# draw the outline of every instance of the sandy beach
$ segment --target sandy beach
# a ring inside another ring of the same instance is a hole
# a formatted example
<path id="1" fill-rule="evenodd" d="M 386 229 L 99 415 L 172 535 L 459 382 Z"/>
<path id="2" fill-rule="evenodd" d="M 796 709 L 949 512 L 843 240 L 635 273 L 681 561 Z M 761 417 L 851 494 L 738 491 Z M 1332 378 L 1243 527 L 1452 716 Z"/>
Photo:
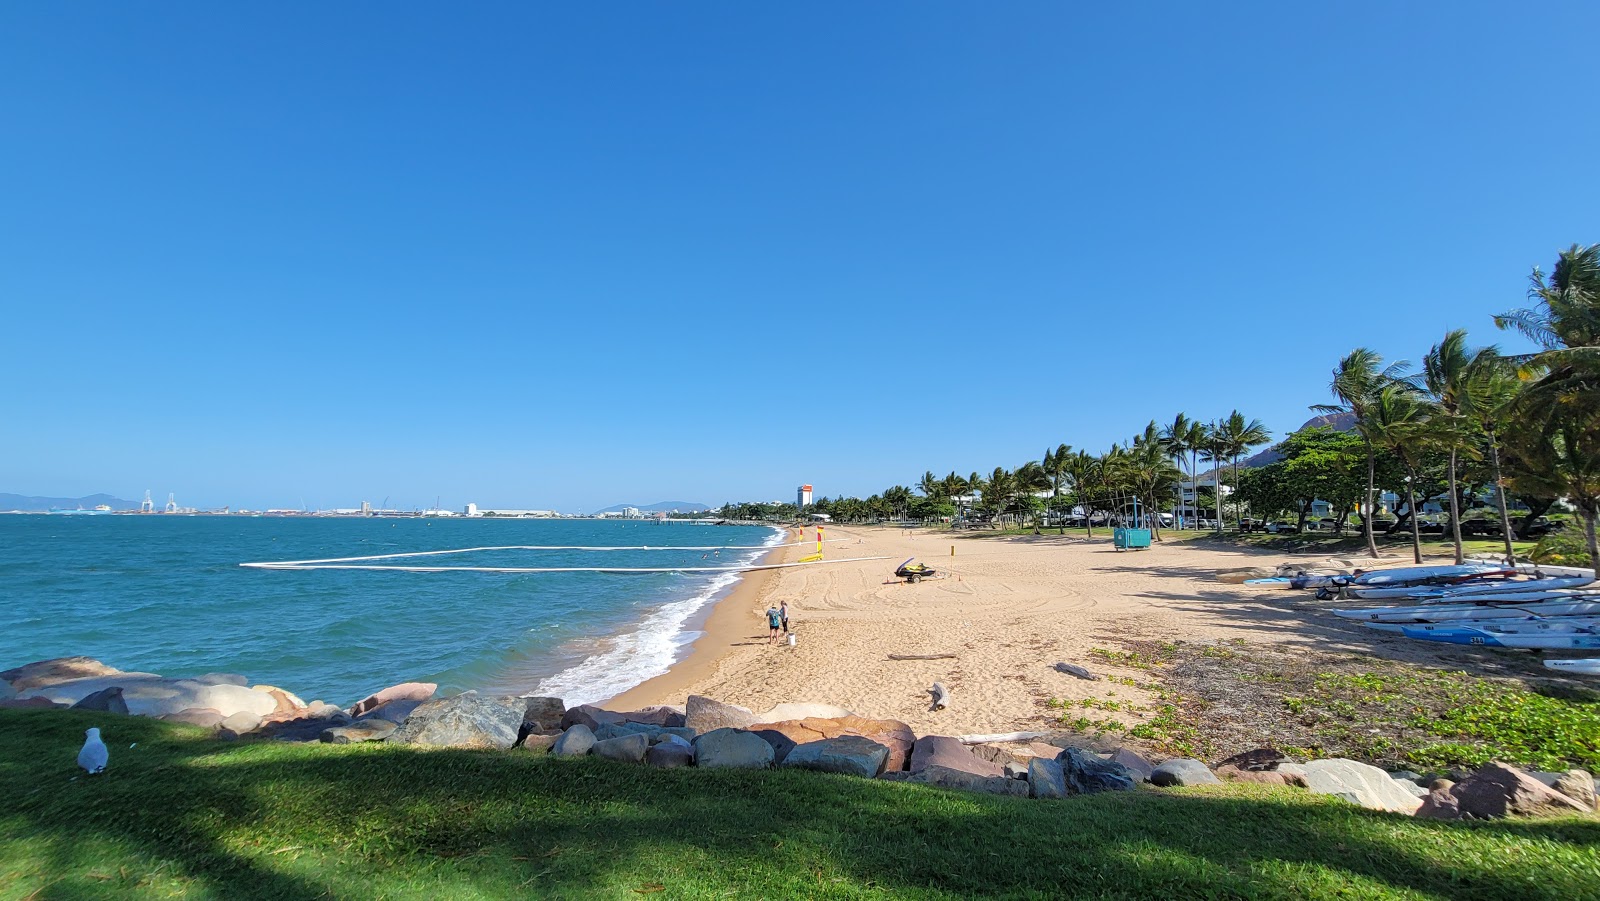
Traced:
<path id="1" fill-rule="evenodd" d="M 1078 679 L 1052 669 L 1056 662 L 1078 663 L 1100 673 L 1135 675 L 1091 654 L 1091 648 L 1121 649 L 1128 640 L 1227 640 L 1327 646 L 1328 618 L 1295 610 L 1282 603 L 1290 593 L 1218 582 L 1217 572 L 1249 566 L 1270 566 L 1292 558 L 1282 553 L 1158 543 L 1147 551 L 1117 553 L 1104 531 L 1087 541 L 1081 532 L 1002 538 L 888 528 L 834 527 L 828 537 L 849 539 L 829 546 L 830 557 L 886 555 L 891 559 L 765 572 L 748 578 L 717 606 L 689 656 L 669 672 L 607 703 L 617 710 L 652 704 L 680 704 L 692 692 L 764 711 L 778 703 L 808 701 L 841 705 L 864 715 L 899 718 L 920 732 L 952 734 L 992 733 L 1050 728 L 1049 700 L 1105 697 L 1109 688 L 1141 704 L 1149 699 L 1140 689 Z M 767 646 L 762 610 L 787 600 L 798 642 L 794 648 Z M 898 561 L 912 556 L 950 573 L 942 579 L 907 585 L 891 575 Z M 954 703 L 946 710 L 931 712 L 928 688 L 937 680 L 950 687 Z M 893 661 L 889 654 L 956 654 L 953 659 Z M 783 559 L 797 559 L 792 547 Z"/>

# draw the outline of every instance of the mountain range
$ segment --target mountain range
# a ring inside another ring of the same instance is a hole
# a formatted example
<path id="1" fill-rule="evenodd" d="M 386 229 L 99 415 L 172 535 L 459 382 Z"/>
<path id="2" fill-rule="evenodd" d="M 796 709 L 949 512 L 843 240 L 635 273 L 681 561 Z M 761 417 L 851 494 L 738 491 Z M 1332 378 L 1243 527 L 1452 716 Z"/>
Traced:
<path id="1" fill-rule="evenodd" d="M 139 502 L 122 499 L 106 494 L 97 494 L 76 498 L 29 496 L 7 493 L 0 493 L 0 511 L 44 512 L 53 509 L 63 509 L 70 510 L 80 508 L 90 510 L 99 505 L 106 505 L 115 510 L 139 509 Z"/>

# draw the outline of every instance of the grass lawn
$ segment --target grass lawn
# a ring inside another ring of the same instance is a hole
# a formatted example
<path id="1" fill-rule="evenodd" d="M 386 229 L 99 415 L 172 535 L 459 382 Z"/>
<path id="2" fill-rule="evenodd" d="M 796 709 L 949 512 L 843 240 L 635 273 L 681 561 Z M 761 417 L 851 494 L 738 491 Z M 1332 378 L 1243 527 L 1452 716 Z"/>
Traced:
<path id="1" fill-rule="evenodd" d="M 800 772 L 660 771 L 592 759 L 562 760 L 521 752 L 416 751 L 399 747 L 217 743 L 191 728 L 79 711 L 0 711 L 0 898 L 278 898 L 815 897 L 1487 898 L 1593 898 L 1600 884 L 1600 820 L 1577 818 L 1532 822 L 1439 823 L 1375 813 L 1296 790 L 1243 786 L 1094 796 L 1055 802 L 992 798 L 916 786 Z M 110 771 L 85 777 L 72 765 L 84 727 L 101 725 L 112 750 Z"/>

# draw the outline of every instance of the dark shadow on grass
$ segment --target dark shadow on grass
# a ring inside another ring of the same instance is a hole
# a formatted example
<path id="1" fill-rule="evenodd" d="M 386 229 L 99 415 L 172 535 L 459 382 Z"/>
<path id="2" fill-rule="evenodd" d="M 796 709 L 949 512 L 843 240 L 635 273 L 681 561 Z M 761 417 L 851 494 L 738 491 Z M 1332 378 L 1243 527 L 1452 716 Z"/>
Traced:
<path id="1" fill-rule="evenodd" d="M 401 747 L 352 748 L 224 745 L 122 719 L 110 727 L 120 739 L 143 733 L 149 756 L 123 754 L 108 779 L 66 782 L 58 761 L 9 767 L 0 776 L 7 798 L 29 782 L 54 785 L 17 805 L 7 800 L 0 836 L 44 839 L 57 851 L 49 866 L 68 878 L 41 897 L 94 895 L 75 851 L 86 842 L 112 842 L 146 871 L 163 861 L 202 894 L 233 898 L 312 898 L 328 892 L 443 896 L 469 889 L 482 895 L 514 897 L 618 896 L 662 884 L 666 895 L 821 896 L 876 890 L 900 896 L 1165 897 L 1309 897 L 1382 888 L 1460 898 L 1567 898 L 1582 895 L 1583 856 L 1600 844 L 1600 824 L 1588 822 L 1450 824 L 1414 821 L 1291 792 L 1252 788 L 1084 797 L 1055 802 L 992 798 L 914 786 L 792 771 L 662 771 L 592 759 L 564 760 L 522 752 L 424 751 Z M 83 714 L 61 712 L 0 717 L 0 757 L 40 758 L 42 744 L 81 734 Z M 297 868 L 279 849 L 292 848 L 317 865 Z M 17 865 L 0 857 L 0 872 Z"/>

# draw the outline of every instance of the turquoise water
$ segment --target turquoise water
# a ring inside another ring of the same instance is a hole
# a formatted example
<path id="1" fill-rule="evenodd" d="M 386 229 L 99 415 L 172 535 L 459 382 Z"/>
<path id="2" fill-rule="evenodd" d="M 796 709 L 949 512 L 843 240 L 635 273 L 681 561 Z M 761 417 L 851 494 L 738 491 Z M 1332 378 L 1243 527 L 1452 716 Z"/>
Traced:
<path id="1" fill-rule="evenodd" d="M 383 686 L 407 680 L 438 681 L 442 690 L 538 691 L 580 702 L 603 700 L 664 671 L 693 639 L 711 601 L 737 580 L 729 574 L 461 573 L 426 574 L 355 571 L 277 571 L 240 568 L 240 562 L 338 557 L 496 545 L 710 545 L 754 547 L 781 540 L 771 529 L 745 526 L 717 527 L 618 521 L 247 517 L 0 515 L 0 669 L 57 656 L 88 655 L 120 668 L 177 676 L 229 671 L 312 698 L 345 705 Z M 730 565 L 754 561 L 759 551 L 662 551 L 504 551 L 391 562 L 472 566 L 603 566 L 636 567 Z"/>

